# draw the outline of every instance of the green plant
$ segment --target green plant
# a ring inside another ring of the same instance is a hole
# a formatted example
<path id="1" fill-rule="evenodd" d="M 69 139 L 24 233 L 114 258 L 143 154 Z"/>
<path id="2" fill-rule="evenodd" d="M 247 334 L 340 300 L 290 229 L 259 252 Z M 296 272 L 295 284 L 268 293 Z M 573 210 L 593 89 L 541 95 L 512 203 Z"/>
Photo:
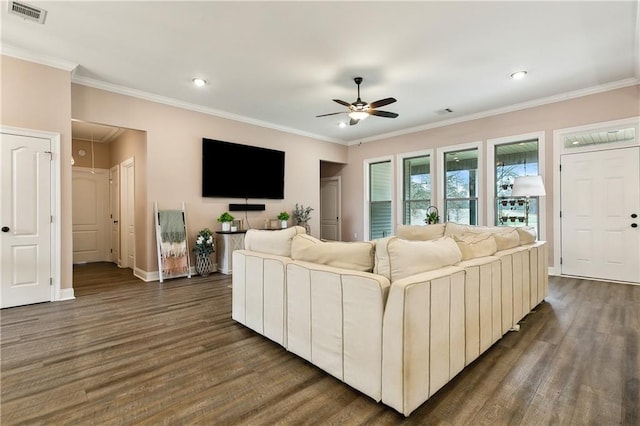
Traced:
<path id="1" fill-rule="evenodd" d="M 427 210 L 426 219 L 424 220 L 426 224 L 438 224 L 440 219 L 437 208 L 434 206 L 430 206 Z"/>
<path id="2" fill-rule="evenodd" d="M 296 202 L 295 208 L 292 213 L 293 213 L 293 217 L 297 224 L 305 223 L 310 220 L 310 212 L 314 210 L 312 207 L 304 207 L 304 205 L 298 205 Z"/>
<path id="3" fill-rule="evenodd" d="M 197 234 L 196 239 L 195 246 L 193 250 L 197 255 L 211 255 L 214 251 L 214 247 L 213 232 L 208 228 L 204 228 Z"/>
<path id="4" fill-rule="evenodd" d="M 219 216 L 217 220 L 217 221 L 222 223 L 227 222 L 231 222 L 235 219 L 234 218 L 230 213 L 226 212 L 225 212 Z"/>
<path id="5" fill-rule="evenodd" d="M 277 219 L 283 221 L 287 220 L 290 218 L 290 214 L 288 212 L 284 211 L 283 211 L 278 214 Z"/>

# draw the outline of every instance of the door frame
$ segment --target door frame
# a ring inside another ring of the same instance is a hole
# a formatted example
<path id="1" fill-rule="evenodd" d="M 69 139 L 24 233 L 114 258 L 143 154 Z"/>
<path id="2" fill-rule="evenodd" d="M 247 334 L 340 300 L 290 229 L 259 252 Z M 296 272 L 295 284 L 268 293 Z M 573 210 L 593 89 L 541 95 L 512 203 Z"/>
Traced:
<path id="1" fill-rule="evenodd" d="M 13 127 L 0 125 L 0 134 L 10 134 L 20 136 L 41 138 L 49 140 L 51 145 L 51 172 L 50 176 L 51 182 L 51 198 L 50 213 L 52 217 L 50 246 L 51 250 L 51 275 L 52 279 L 51 294 L 51 301 L 74 299 L 73 288 L 61 290 L 61 224 L 62 220 L 61 211 L 61 170 L 60 133 Z M 71 169 L 71 164 L 69 163 L 69 169 Z"/>
<path id="2" fill-rule="evenodd" d="M 562 276 L 562 270 L 560 262 L 562 251 L 562 237 L 560 216 L 561 198 L 560 190 L 561 186 L 560 164 L 562 155 L 573 153 L 590 152 L 619 148 L 640 146 L 640 116 L 604 122 L 594 123 L 587 125 L 558 129 L 553 131 L 553 216 L 553 247 L 554 251 L 553 262 L 554 267 L 549 267 L 549 275 Z M 565 149 L 563 142 L 563 138 L 572 134 L 611 129 L 622 127 L 635 127 L 635 140 L 631 142 L 621 142 L 595 145 L 591 147 Z"/>

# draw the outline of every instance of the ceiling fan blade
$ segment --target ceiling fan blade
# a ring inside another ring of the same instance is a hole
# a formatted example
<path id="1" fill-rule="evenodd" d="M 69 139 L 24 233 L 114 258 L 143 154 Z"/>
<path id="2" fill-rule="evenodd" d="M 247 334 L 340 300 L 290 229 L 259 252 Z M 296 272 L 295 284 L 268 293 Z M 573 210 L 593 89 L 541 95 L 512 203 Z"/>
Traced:
<path id="1" fill-rule="evenodd" d="M 352 126 L 358 124 L 358 122 L 361 120 L 357 120 L 352 118 L 349 123 Z"/>
<path id="2" fill-rule="evenodd" d="M 315 117 L 322 117 L 334 115 L 346 113 L 346 111 L 341 111 L 343 112 L 336 112 L 324 114 L 318 115 Z"/>
<path id="3" fill-rule="evenodd" d="M 337 99 L 333 99 L 333 101 L 338 103 L 342 105 L 350 108 L 351 106 L 351 104 L 347 102 Z"/>
<path id="4" fill-rule="evenodd" d="M 385 111 L 374 110 L 370 110 L 369 113 L 371 115 L 379 116 L 381 117 L 394 118 L 398 117 L 398 114 L 396 113 Z"/>
<path id="5" fill-rule="evenodd" d="M 396 98 L 390 97 L 388 98 L 383 99 L 370 103 L 369 106 L 371 108 L 376 108 L 388 105 L 392 103 L 396 102 Z"/>

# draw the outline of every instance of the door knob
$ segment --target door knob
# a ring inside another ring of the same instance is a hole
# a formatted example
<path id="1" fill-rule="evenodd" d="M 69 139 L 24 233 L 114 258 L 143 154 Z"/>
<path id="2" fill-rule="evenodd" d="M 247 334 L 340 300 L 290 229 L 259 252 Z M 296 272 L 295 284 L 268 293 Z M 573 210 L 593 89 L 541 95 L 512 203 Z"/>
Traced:
<path id="1" fill-rule="evenodd" d="M 9 232 L 10 230 L 10 228 L 6 226 L 4 226 L 1 228 L 2 232 Z"/>
<path id="2" fill-rule="evenodd" d="M 639 216 L 635 213 L 632 213 L 631 216 L 631 218 L 636 218 Z"/>
<path id="3" fill-rule="evenodd" d="M 637 223 L 633 223 L 632 222 L 631 227 L 634 228 L 638 227 L 638 224 Z"/>

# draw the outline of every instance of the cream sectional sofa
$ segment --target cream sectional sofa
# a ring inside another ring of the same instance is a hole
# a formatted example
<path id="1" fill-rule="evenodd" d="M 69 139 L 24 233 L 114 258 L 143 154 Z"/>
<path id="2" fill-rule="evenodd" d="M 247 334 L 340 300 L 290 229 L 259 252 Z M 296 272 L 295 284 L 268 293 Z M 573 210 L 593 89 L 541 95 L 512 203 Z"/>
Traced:
<path id="1" fill-rule="evenodd" d="M 323 242 L 305 234 L 304 228 L 294 227 L 278 231 L 248 230 L 245 239 L 245 249 L 233 252 L 232 319 L 267 337 L 377 401 L 382 402 L 407 416 L 510 330 L 518 329 L 518 322 L 547 296 L 547 246 L 545 241 L 536 241 L 534 232 L 529 228 L 479 227 L 449 223 L 423 226 L 398 225 L 395 236 L 368 242 Z"/>

